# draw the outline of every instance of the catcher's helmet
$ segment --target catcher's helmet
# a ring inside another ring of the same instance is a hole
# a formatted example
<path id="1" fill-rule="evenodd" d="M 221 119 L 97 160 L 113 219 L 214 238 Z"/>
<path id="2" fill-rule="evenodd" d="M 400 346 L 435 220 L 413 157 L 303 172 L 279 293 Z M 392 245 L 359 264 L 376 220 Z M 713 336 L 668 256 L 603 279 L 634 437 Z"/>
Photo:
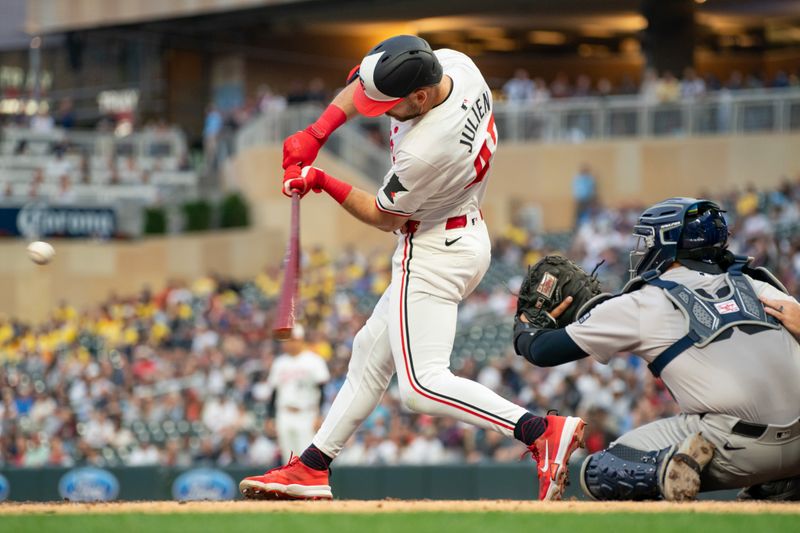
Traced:
<path id="1" fill-rule="evenodd" d="M 718 264 L 726 249 L 728 234 L 728 227 L 719 205 L 709 200 L 692 198 L 670 198 L 652 206 L 643 212 L 634 228 L 633 234 L 638 240 L 636 248 L 630 252 L 630 272 L 633 277 L 655 269 L 661 274 L 675 261 L 689 260 L 712 264 Z"/>
<path id="2" fill-rule="evenodd" d="M 359 113 L 368 116 L 377 116 L 386 112 L 415 90 L 419 88 L 437 84 L 442 80 L 443 69 L 427 41 L 419 37 L 410 35 L 400 35 L 388 39 L 375 46 L 364 58 L 359 67 L 360 85 L 355 88 L 354 103 Z"/>

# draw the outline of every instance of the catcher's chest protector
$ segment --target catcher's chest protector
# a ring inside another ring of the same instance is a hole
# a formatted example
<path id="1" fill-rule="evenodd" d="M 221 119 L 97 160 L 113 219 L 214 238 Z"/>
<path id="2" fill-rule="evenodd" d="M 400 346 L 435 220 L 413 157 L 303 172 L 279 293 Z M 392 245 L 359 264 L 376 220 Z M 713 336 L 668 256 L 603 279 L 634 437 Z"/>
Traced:
<path id="1" fill-rule="evenodd" d="M 647 272 L 641 277 L 647 283 L 663 289 L 666 295 L 684 315 L 688 325 L 688 333 L 660 354 L 647 368 L 658 378 L 664 368 L 674 359 L 692 345 L 701 348 L 714 341 L 723 332 L 733 327 L 749 325 L 778 330 L 781 326 L 776 318 L 767 315 L 751 283 L 743 276 L 740 266 L 735 265 L 728 270 L 726 278 L 730 291 L 726 297 L 716 299 L 704 297 L 685 286 L 675 282 L 661 279 L 656 276 L 649 276 Z"/>

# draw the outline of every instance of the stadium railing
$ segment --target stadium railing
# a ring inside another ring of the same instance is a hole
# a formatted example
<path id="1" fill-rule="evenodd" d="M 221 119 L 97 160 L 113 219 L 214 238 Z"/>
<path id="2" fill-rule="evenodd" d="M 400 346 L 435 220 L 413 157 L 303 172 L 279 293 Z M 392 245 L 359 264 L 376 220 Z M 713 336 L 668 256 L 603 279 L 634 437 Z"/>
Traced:
<path id="1" fill-rule="evenodd" d="M 738 135 L 752 133 L 800 131 L 800 88 L 787 88 L 712 92 L 696 99 L 665 103 L 649 103 L 637 95 L 562 99 L 538 104 L 518 104 L 499 101 L 495 103 L 494 115 L 501 138 L 506 141 L 521 142 L 580 142 L 588 140 L 621 138 L 718 135 Z M 325 147 L 370 178 L 380 179 L 388 168 L 387 148 L 377 141 L 384 137 L 367 135 L 371 128 L 379 128 L 382 133 L 389 130 L 385 126 L 388 119 L 382 117 L 374 119 L 360 118 L 339 129 Z M 281 112 L 259 115 L 243 127 L 238 133 L 235 145 L 237 151 L 256 146 L 281 143 L 285 137 L 303 128 L 317 118 L 321 110 L 319 105 L 301 105 L 290 107 Z"/>

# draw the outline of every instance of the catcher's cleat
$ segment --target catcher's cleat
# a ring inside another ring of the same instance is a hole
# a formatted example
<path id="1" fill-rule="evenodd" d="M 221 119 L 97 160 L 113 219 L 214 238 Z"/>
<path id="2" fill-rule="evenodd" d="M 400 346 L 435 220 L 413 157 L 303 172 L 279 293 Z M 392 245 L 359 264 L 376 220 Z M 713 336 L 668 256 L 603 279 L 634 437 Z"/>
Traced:
<path id="1" fill-rule="evenodd" d="M 700 488 L 700 475 L 702 471 L 711 460 L 715 449 L 713 444 L 698 433 L 689 437 L 683 441 L 673 456 L 671 457 L 664 473 L 662 492 L 665 499 L 669 501 L 683 501 L 694 500 Z"/>
<path id="2" fill-rule="evenodd" d="M 744 488 L 737 495 L 738 500 L 786 501 L 800 501 L 800 476 L 797 477 L 771 481 Z"/>
<path id="3" fill-rule="evenodd" d="M 583 438 L 585 422 L 577 417 L 565 417 L 554 415 L 546 415 L 547 427 L 544 433 L 528 448 L 537 463 L 537 470 L 539 482 L 539 499 L 545 501 L 561 499 L 568 480 L 568 462 L 573 452 L 578 448 L 583 446 Z"/>
<path id="4" fill-rule="evenodd" d="M 328 478 L 328 471 L 315 470 L 304 465 L 297 456 L 291 458 L 287 464 L 273 469 L 260 476 L 247 477 L 239 483 L 239 489 L 245 499 L 278 500 L 329 500 L 333 498 Z"/>

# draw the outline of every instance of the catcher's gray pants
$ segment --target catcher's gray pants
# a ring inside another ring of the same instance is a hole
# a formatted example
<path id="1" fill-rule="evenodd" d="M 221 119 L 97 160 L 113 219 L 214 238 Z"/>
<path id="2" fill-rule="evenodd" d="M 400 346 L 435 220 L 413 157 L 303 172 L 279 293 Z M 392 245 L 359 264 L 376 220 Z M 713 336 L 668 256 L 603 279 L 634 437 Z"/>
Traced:
<path id="1" fill-rule="evenodd" d="M 620 437 L 614 444 L 621 444 L 644 451 L 660 450 L 680 443 L 689 436 L 699 432 L 716 447 L 713 458 L 701 475 L 701 491 L 706 491 L 738 488 L 768 481 L 800 475 L 800 419 L 786 426 L 770 425 L 757 437 L 759 427 L 740 420 L 733 416 L 717 414 L 697 415 L 681 415 L 656 421 L 634 430 Z"/>

